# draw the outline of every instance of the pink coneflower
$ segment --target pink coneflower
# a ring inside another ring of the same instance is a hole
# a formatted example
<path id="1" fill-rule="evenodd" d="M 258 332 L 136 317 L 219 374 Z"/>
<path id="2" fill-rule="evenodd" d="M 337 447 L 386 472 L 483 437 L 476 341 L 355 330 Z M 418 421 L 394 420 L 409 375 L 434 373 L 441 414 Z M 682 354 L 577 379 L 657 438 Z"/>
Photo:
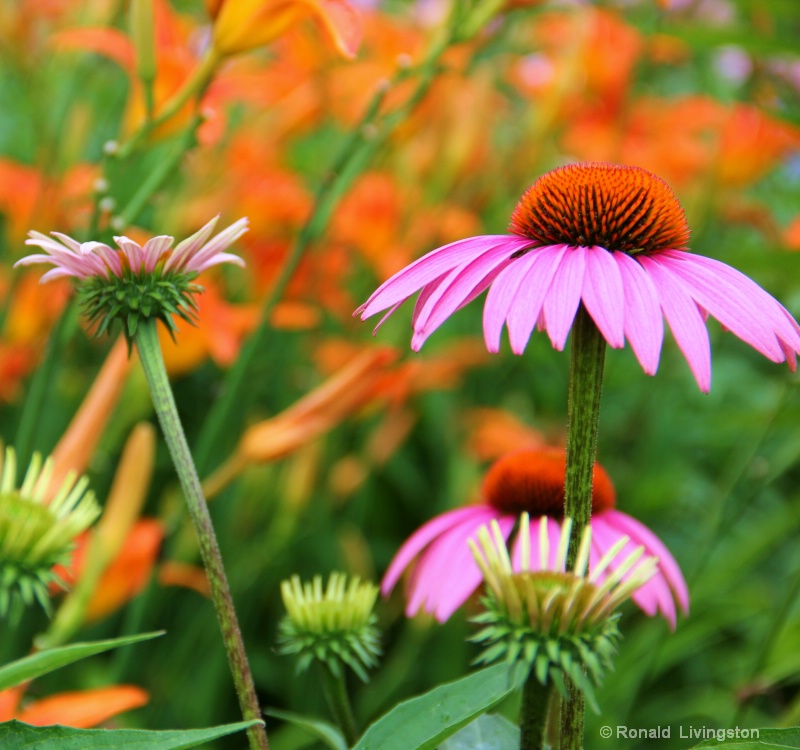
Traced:
<path id="1" fill-rule="evenodd" d="M 412 617 L 421 607 L 443 623 L 462 605 L 481 583 L 481 572 L 472 557 L 468 543 L 482 525 L 496 519 L 503 537 L 508 540 L 521 513 L 526 511 L 534 520 L 546 515 L 550 550 L 558 549 L 563 516 L 566 455 L 561 448 L 522 450 L 503 457 L 492 466 L 484 478 L 480 503 L 446 512 L 426 523 L 405 542 L 391 563 L 382 582 L 382 594 L 388 595 L 408 567 L 418 558 L 410 576 L 406 614 Z M 650 617 L 660 612 L 674 629 L 676 618 L 676 602 L 684 612 L 688 612 L 688 591 L 679 567 L 662 542 L 643 524 L 615 509 L 615 491 L 605 469 L 595 464 L 591 523 L 592 537 L 589 561 L 590 572 L 623 536 L 631 540 L 624 546 L 609 567 L 612 572 L 639 546 L 644 546 L 646 555 L 658 558 L 657 573 L 632 594 L 632 599 Z M 530 537 L 531 561 L 539 560 L 538 531 Z M 520 569 L 519 539 L 515 537 L 512 550 L 515 571 Z"/>
<path id="2" fill-rule="evenodd" d="M 247 231 L 248 219 L 242 218 L 209 240 L 219 218 L 218 215 L 196 233 L 173 248 L 174 237 L 164 235 L 156 236 L 141 245 L 124 236 L 113 238 L 119 249 L 94 241 L 81 243 L 61 233 L 53 232 L 55 240 L 35 231 L 30 232 L 25 244 L 40 247 L 46 253 L 27 256 L 19 260 L 15 266 L 49 262 L 56 267 L 42 275 L 41 283 L 67 276 L 77 278 L 83 307 L 97 335 L 104 333 L 116 318 L 123 322 L 126 335 L 131 340 L 142 321 L 151 318 L 161 319 L 173 333 L 175 329 L 174 314 L 193 324 L 197 307 L 193 296 L 203 289 L 192 282 L 202 271 L 222 263 L 244 264 L 242 258 L 224 251 Z"/>
<path id="3" fill-rule="evenodd" d="M 541 176 L 523 196 L 511 217 L 510 234 L 472 237 L 438 248 L 389 278 L 357 311 L 363 319 L 389 308 L 386 317 L 417 291 L 421 291 L 414 310 L 412 347 L 416 350 L 454 312 L 489 288 L 484 309 L 484 334 L 488 351 L 499 352 L 502 327 L 507 326 L 512 352 L 522 354 L 535 326 L 547 331 L 554 348 L 562 350 L 580 304 L 584 306 L 610 346 L 621 349 L 627 339 L 646 374 L 656 373 L 663 339 L 663 315 L 701 390 L 708 393 L 711 378 L 710 347 L 705 319 L 709 315 L 773 362 L 787 361 L 793 371 L 800 348 L 800 326 L 777 300 L 740 272 L 719 261 L 685 251 L 690 235 L 683 210 L 669 187 L 660 178 L 639 167 L 589 163 L 564 166 Z"/>

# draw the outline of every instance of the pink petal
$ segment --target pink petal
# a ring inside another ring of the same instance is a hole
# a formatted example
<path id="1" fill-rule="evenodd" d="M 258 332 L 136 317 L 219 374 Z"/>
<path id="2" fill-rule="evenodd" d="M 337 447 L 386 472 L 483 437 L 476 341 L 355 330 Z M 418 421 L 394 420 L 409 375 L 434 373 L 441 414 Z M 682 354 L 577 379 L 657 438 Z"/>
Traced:
<path id="1" fill-rule="evenodd" d="M 445 622 L 458 608 L 462 606 L 483 581 L 483 576 L 475 561 L 466 538 L 462 544 L 451 550 L 442 559 L 446 562 L 436 578 L 439 593 L 435 602 L 429 598 L 427 609 L 432 612 L 439 622 Z M 504 538 L 507 540 L 516 521 L 514 517 L 503 516 L 496 519 Z M 475 538 L 477 527 L 471 537 Z"/>
<path id="2" fill-rule="evenodd" d="M 417 555 L 434 539 L 466 518 L 483 518 L 487 506 L 476 505 L 455 509 L 437 516 L 422 526 L 405 541 L 391 562 L 384 576 L 381 586 L 381 591 L 384 596 L 388 595 L 396 584 L 403 572 Z"/>
<path id="3" fill-rule="evenodd" d="M 660 611 L 674 629 L 676 616 L 674 602 L 668 586 L 659 573 L 635 591 L 631 598 L 650 616 L 654 615 L 656 611 Z M 599 548 L 603 555 L 625 535 L 614 528 L 612 524 L 607 523 L 606 513 L 602 512 L 592 517 L 592 529 L 597 538 Z M 610 571 L 616 570 L 618 566 L 641 545 L 629 541 L 621 549 L 609 566 Z M 627 579 L 627 574 L 622 580 Z"/>
<path id="4" fill-rule="evenodd" d="M 144 270 L 149 273 L 153 271 L 162 256 L 172 245 L 174 238 L 166 235 L 161 235 L 149 239 L 142 248 L 142 252 L 144 260 Z"/>
<path id="5" fill-rule="evenodd" d="M 190 255 L 186 253 L 185 260 L 176 264 L 170 268 L 185 268 L 186 271 L 199 273 L 206 268 L 224 261 L 218 260 L 221 253 L 248 231 L 248 218 L 241 218 L 219 233 L 199 249 Z"/>
<path id="6" fill-rule="evenodd" d="M 734 268 L 713 259 L 677 251 L 670 251 L 657 257 L 670 264 L 671 269 L 680 276 L 691 289 L 692 296 L 725 327 L 758 351 L 774 361 L 784 361 L 785 353 L 782 344 L 786 343 L 796 352 L 800 352 L 800 328 L 782 305 L 751 279 Z"/>
<path id="7" fill-rule="evenodd" d="M 115 242 L 127 258 L 130 269 L 135 272 L 139 272 L 142 268 L 144 263 L 144 254 L 139 244 L 124 236 L 114 237 Z"/>
<path id="8" fill-rule="evenodd" d="M 445 279 L 430 296 L 422 308 L 415 312 L 414 335 L 411 347 L 417 352 L 425 341 L 446 319 L 469 299 L 482 292 L 494 277 L 494 273 L 499 271 L 498 267 L 508 262 L 510 250 L 502 244 L 489 249 L 480 256 L 465 263 L 452 270 Z"/>
<path id="9" fill-rule="evenodd" d="M 581 297 L 588 312 L 610 346 L 614 348 L 624 347 L 624 295 L 622 277 L 618 266 L 611 252 L 599 247 L 590 247 L 585 250 L 586 267 Z"/>
<path id="10" fill-rule="evenodd" d="M 689 595 L 685 580 L 677 563 L 667 548 L 655 534 L 642 523 L 628 515 L 617 510 L 610 510 L 604 512 L 607 521 L 622 533 L 628 535 L 635 544 L 644 546 L 647 554 L 657 557 L 659 561 L 658 565 L 670 587 L 679 605 L 684 613 L 689 613 Z"/>
<path id="11" fill-rule="evenodd" d="M 565 253 L 546 294 L 543 309 L 546 328 L 553 347 L 559 351 L 563 349 L 580 302 L 584 281 L 587 247 L 569 247 Z"/>
<path id="12" fill-rule="evenodd" d="M 674 337 L 685 357 L 701 391 L 705 393 L 709 393 L 711 377 L 710 348 L 708 333 L 698 307 L 679 278 L 661 264 L 654 261 L 652 257 L 643 256 L 639 261 L 652 280 L 658 292 L 661 305 Z"/>
<path id="13" fill-rule="evenodd" d="M 512 351 L 516 354 L 522 354 L 543 308 L 544 302 L 558 269 L 569 249 L 566 245 L 540 247 L 530 252 L 536 254 L 537 258 L 521 269 L 522 277 L 507 314 L 507 324 Z M 514 266 L 506 268 L 501 275 L 510 274 Z M 501 312 L 498 300 L 495 304 L 497 311 Z M 488 294 L 492 296 L 494 285 Z M 491 302 L 487 296 L 487 306 Z"/>
<path id="14" fill-rule="evenodd" d="M 633 350 L 645 373 L 652 375 L 657 371 L 663 339 L 663 316 L 656 288 L 647 273 L 635 259 L 623 252 L 616 252 L 612 255 L 619 268 L 624 288 L 624 330 Z"/>
<path id="15" fill-rule="evenodd" d="M 181 267 L 187 258 L 191 257 L 208 239 L 213 231 L 220 217 L 219 213 L 193 235 L 180 242 L 175 248 L 169 259 L 165 263 L 164 270 L 167 271 L 175 267 Z"/>
<path id="16" fill-rule="evenodd" d="M 467 540 L 475 535 L 480 527 L 498 515 L 495 510 L 486 506 L 473 506 L 479 509 L 479 513 L 465 518 L 453 525 L 432 542 L 417 562 L 411 584 L 406 612 L 410 617 L 424 605 L 426 612 L 437 613 L 440 607 L 446 610 L 453 606 L 455 599 L 451 594 L 454 579 L 461 577 L 465 578 L 460 587 L 461 592 L 466 585 L 469 589 L 455 605 L 454 609 L 458 607 L 480 583 L 482 576 L 478 567 L 470 555 L 468 559 L 461 558 L 458 567 L 450 563 L 468 548 Z"/>
<path id="17" fill-rule="evenodd" d="M 382 284 L 356 312 L 363 320 L 408 298 L 427 284 L 465 262 L 478 257 L 487 250 L 501 243 L 505 243 L 511 253 L 521 249 L 530 244 L 530 240 L 506 235 L 486 235 L 464 239 L 441 247 L 429 253 L 400 271 Z"/>

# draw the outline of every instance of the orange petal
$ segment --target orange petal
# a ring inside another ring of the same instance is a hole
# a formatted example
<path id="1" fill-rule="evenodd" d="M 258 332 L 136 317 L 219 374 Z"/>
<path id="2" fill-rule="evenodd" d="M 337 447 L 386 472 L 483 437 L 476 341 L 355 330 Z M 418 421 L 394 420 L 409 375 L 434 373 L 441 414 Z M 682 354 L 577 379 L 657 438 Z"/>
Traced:
<path id="1" fill-rule="evenodd" d="M 17 720 L 36 726 L 46 726 L 56 724 L 78 728 L 91 728 L 123 712 L 145 705 L 149 700 L 149 694 L 141 688 L 130 685 L 120 685 L 103 688 L 63 693 L 34 702 L 17 714 Z"/>
<path id="2" fill-rule="evenodd" d="M 131 365 L 124 337 L 120 337 L 112 348 L 81 406 L 55 448 L 52 455 L 54 463 L 50 486 L 51 490 L 57 490 L 70 469 L 83 474 L 108 421 L 116 405 L 127 377 Z"/>
<path id="3" fill-rule="evenodd" d="M 25 689 L 26 685 L 21 685 L 1 691 L 0 692 L 0 722 L 10 721 L 15 717 L 17 708 Z"/>
<path id="4" fill-rule="evenodd" d="M 338 51 L 347 57 L 353 57 L 360 43 L 362 33 L 360 15 L 344 0 L 225 0 L 221 3 L 211 2 L 210 10 L 217 13 L 213 31 L 213 45 L 220 55 L 231 55 L 267 44 L 285 33 L 292 25 L 310 15 L 320 24 Z"/>
<path id="5" fill-rule="evenodd" d="M 158 577 L 159 584 L 163 586 L 178 586 L 191 589 L 208 598 L 211 594 L 209 581 L 204 569 L 198 566 L 171 560 L 162 563 L 159 568 Z"/>
<path id="6" fill-rule="evenodd" d="M 103 574 L 93 597 L 87 609 L 86 618 L 91 621 L 99 619 L 114 611 L 142 591 L 149 581 L 164 533 L 163 523 L 154 519 L 142 519 L 133 528 L 125 542 L 119 555 Z"/>

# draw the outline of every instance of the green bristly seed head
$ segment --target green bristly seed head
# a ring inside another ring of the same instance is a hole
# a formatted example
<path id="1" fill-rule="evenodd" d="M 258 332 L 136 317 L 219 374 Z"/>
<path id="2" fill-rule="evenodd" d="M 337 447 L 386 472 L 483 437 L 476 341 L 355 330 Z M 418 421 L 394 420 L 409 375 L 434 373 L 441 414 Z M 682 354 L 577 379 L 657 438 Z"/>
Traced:
<path id="1" fill-rule="evenodd" d="M 367 669 L 376 666 L 381 653 L 379 632 L 376 626 L 377 617 L 372 612 L 379 588 L 371 583 L 363 583 L 356 577 L 348 584 L 344 573 L 332 573 L 324 591 L 321 576 L 316 576 L 311 583 L 302 584 L 298 575 L 281 583 L 281 592 L 287 614 L 280 624 L 279 639 L 281 654 L 298 654 L 297 672 L 305 670 L 315 660 L 325 664 L 336 677 L 342 676 L 342 664 L 349 666 L 364 682 L 368 682 Z"/>
<path id="2" fill-rule="evenodd" d="M 161 320 L 173 336 L 177 329 L 172 316 L 177 316 L 193 325 L 196 323 L 197 307 L 194 296 L 203 292 L 203 287 L 193 283 L 197 273 L 171 272 L 164 274 L 159 266 L 151 272 L 126 270 L 121 277 L 110 273 L 108 278 L 97 276 L 90 277 L 79 283 L 78 291 L 83 311 L 93 327 L 95 336 L 101 336 L 107 332 L 115 320 L 121 320 L 123 331 L 130 343 L 142 322 L 152 318 Z"/>
<path id="3" fill-rule="evenodd" d="M 54 569 L 56 565 L 68 563 L 77 536 L 91 525 L 101 511 L 91 492 L 86 492 L 88 480 L 71 474 L 50 501 L 47 491 L 52 467 L 50 458 L 43 465 L 40 454 L 34 455 L 21 487 L 16 488 L 16 457 L 12 447 L 5 450 L 5 460 L 0 459 L 0 599 L 0 618 L 18 619 L 24 606 L 30 606 L 37 600 L 49 615 L 50 607 L 48 588 L 52 582 L 61 583 Z"/>
<path id="4" fill-rule="evenodd" d="M 648 557 L 635 567 L 643 552 L 641 546 L 611 571 L 609 566 L 630 539 L 622 537 L 596 566 L 591 575 L 587 574 L 592 529 L 585 528 L 574 569 L 565 570 L 572 519 L 565 518 L 554 563 L 550 551 L 546 516 L 539 521 L 539 564 L 531 564 L 529 516 L 523 512 L 520 522 L 520 569 L 514 572 L 503 535 L 496 521 L 492 521 L 491 530 L 484 526 L 478 531 L 478 543 L 470 540 L 472 551 L 486 583 L 485 612 L 473 619 L 484 627 L 471 640 L 487 646 L 477 662 L 488 663 L 504 659 L 508 664 L 514 680 L 532 675 L 543 685 L 554 685 L 565 698 L 565 676 L 581 690 L 592 708 L 599 712 L 593 689 L 600 685 L 606 670 L 612 668 L 612 660 L 621 637 L 617 627 L 616 607 L 654 574 L 657 560 Z"/>

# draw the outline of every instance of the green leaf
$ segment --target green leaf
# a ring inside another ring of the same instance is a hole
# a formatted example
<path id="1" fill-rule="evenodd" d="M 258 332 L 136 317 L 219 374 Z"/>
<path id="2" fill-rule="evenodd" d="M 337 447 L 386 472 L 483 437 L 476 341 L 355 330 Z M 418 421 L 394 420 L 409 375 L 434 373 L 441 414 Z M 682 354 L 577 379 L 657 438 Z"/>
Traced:
<path id="1" fill-rule="evenodd" d="M 401 703 L 369 727 L 353 750 L 431 750 L 471 721 L 498 703 L 515 689 L 516 685 L 509 681 L 509 670 L 507 664 L 500 664 L 479 671 L 457 681 L 437 687 L 425 694 Z"/>
<path id="2" fill-rule="evenodd" d="M 520 742 L 520 733 L 518 727 L 504 717 L 496 714 L 484 714 L 464 727 L 451 737 L 441 744 L 439 750 L 517 750 Z"/>
<path id="3" fill-rule="evenodd" d="M 35 727 L 16 721 L 0 723 L 0 746 L 5 750 L 87 750 L 181 750 L 194 747 L 226 735 L 238 732 L 260 723 L 259 721 L 243 722 L 204 729 L 155 731 L 131 730 L 77 729 L 59 726 Z"/>
<path id="4" fill-rule="evenodd" d="M 4 690 L 60 668 L 64 666 L 99 653 L 138 642 L 155 638 L 163 635 L 165 631 L 156 632 L 109 640 L 73 644 L 68 646 L 44 650 L 0 667 L 0 690 Z"/>
<path id="5" fill-rule="evenodd" d="M 347 744 L 342 734 L 336 726 L 324 721 L 304 716 L 296 713 L 274 709 L 268 709 L 263 712 L 268 716 L 284 720 L 302 728 L 325 743 L 332 750 L 347 750 Z"/>
<path id="6" fill-rule="evenodd" d="M 751 737 L 725 738 L 721 741 L 714 738 L 707 739 L 692 748 L 721 748 L 731 750 L 785 750 L 790 749 L 795 750 L 800 749 L 800 728 L 794 726 L 793 728 L 777 729 L 770 728 L 745 730 L 740 728 L 739 733 L 749 732 Z M 682 728 L 683 732 L 690 733 L 686 728 Z"/>

